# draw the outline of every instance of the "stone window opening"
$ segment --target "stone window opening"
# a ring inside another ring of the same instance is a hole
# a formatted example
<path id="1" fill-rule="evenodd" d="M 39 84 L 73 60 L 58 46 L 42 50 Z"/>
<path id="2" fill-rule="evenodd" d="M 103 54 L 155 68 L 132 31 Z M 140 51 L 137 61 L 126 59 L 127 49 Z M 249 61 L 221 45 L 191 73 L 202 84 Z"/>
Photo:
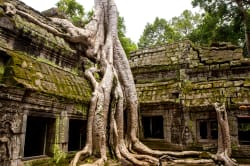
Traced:
<path id="1" fill-rule="evenodd" d="M 8 63 L 9 57 L 9 56 L 5 53 L 1 51 L 0 52 L 0 83 L 2 79 L 3 79 L 6 65 L 7 61 Z"/>
<path id="2" fill-rule="evenodd" d="M 25 158 L 41 156 L 52 156 L 53 153 L 51 148 L 55 142 L 54 143 L 55 133 L 55 119 L 53 118 L 38 117 L 32 116 L 28 116 L 27 121 L 25 138 L 24 155 Z"/>
<path id="3" fill-rule="evenodd" d="M 172 92 L 172 96 L 174 99 L 178 99 L 179 97 L 179 93 L 177 92 L 173 93 Z"/>
<path id="4" fill-rule="evenodd" d="M 74 119 L 70 119 L 69 122 L 69 134 L 68 147 L 68 151 L 77 151 L 83 148 L 86 142 L 86 137 L 87 121 L 85 120 Z"/>
<path id="5" fill-rule="evenodd" d="M 153 138 L 162 139 L 164 138 L 163 125 L 163 117 L 161 116 L 143 116 L 142 118 L 142 122 L 144 138 Z"/>
<path id="6" fill-rule="evenodd" d="M 205 120 L 197 120 L 197 132 L 198 140 L 202 141 L 206 141 L 215 140 L 218 138 L 218 127 L 217 120 L 213 119 L 207 119 Z"/>
<path id="7" fill-rule="evenodd" d="M 239 143 L 242 145 L 250 145 L 250 118 L 238 118 L 238 135 Z"/>

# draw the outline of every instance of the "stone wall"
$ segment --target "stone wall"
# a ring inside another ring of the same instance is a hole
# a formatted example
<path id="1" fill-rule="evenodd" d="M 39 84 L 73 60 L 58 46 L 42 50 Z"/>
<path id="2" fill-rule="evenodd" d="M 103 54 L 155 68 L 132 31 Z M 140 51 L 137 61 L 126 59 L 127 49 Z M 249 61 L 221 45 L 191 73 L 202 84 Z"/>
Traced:
<path id="1" fill-rule="evenodd" d="M 22 13 L 29 13 L 37 20 L 49 25 L 61 32 L 65 31 L 51 22 L 48 18 L 17 0 L 5 0 L 5 2 L 11 3 L 17 10 L 22 11 L 17 14 L 6 13 L 6 6 L 0 0 L 0 154 L 0 165 L 9 166 L 17 166 L 24 161 L 26 165 L 45 164 L 57 163 L 64 159 L 69 151 L 71 124 L 76 124 L 82 121 L 86 121 L 87 110 L 92 91 L 89 84 L 82 75 L 86 62 L 84 55 L 85 48 L 80 47 L 67 41 L 63 38 L 53 34 L 28 19 Z M 242 144 L 241 136 L 239 130 L 240 126 L 245 123 L 245 119 L 250 119 L 250 110 L 246 107 L 250 105 L 249 89 L 250 85 L 250 60 L 242 57 L 242 50 L 235 46 L 224 44 L 217 47 L 206 48 L 196 47 L 189 41 L 172 44 L 149 49 L 139 50 L 131 54 L 130 64 L 134 75 L 140 103 L 140 125 L 147 121 L 150 129 L 141 127 L 140 136 L 143 141 L 150 146 L 157 149 L 180 150 L 188 149 L 211 150 L 216 149 L 216 140 L 212 139 L 213 135 L 206 139 L 202 139 L 207 133 L 199 133 L 205 123 L 209 127 L 205 130 L 212 132 L 214 128 L 210 126 L 216 118 L 215 111 L 212 105 L 215 101 L 226 103 L 229 115 L 234 156 L 250 157 L 250 150 L 249 145 Z M 26 151 L 29 138 L 33 138 L 30 131 L 36 132 L 37 128 L 38 134 L 44 133 L 43 150 L 38 156 L 32 151 Z M 156 133 L 151 130 L 160 127 L 163 133 Z M 82 127 L 77 130 L 82 132 Z M 34 158 L 42 159 L 33 161 Z M 146 138 L 144 132 L 148 132 Z"/>
<path id="2" fill-rule="evenodd" d="M 69 133 L 71 132 L 70 125 L 79 121 L 86 123 L 87 112 L 92 91 L 89 82 L 81 75 L 84 71 L 84 49 L 72 44 L 61 37 L 53 34 L 37 24 L 28 19 L 21 13 L 30 13 L 35 19 L 51 26 L 61 32 L 65 31 L 59 27 L 38 12 L 19 1 L 15 0 L 7 0 L 3 1 L 11 4 L 20 12 L 15 14 L 6 13 L 6 5 L 0 0 L 0 165 L 7 166 L 19 166 L 22 162 L 27 165 L 46 164 L 53 165 L 56 163 L 62 165 L 61 161 L 65 160 L 70 149 L 79 150 L 81 145 L 76 145 L 78 149 L 71 147 Z M 73 131 L 76 131 L 80 133 L 80 127 Z M 78 141 L 84 144 L 84 138 Z M 40 160 L 33 160 L 38 158 Z"/>
<path id="3" fill-rule="evenodd" d="M 250 118 L 250 113 L 249 109 L 241 110 L 238 108 L 243 105 L 245 106 L 250 104 L 250 90 L 249 86 L 250 70 L 250 59 L 242 57 L 242 49 L 229 44 L 222 44 L 217 47 L 199 47 L 195 46 L 189 41 L 184 41 L 179 43 L 170 44 L 163 46 L 136 51 L 131 54 L 130 64 L 134 75 L 140 103 L 140 112 L 141 116 L 162 116 L 164 120 L 164 138 L 159 140 L 167 145 L 180 145 L 182 149 L 208 149 L 212 150 L 216 148 L 216 140 L 212 139 L 202 139 L 200 135 L 200 124 L 212 124 L 215 119 L 216 122 L 216 115 L 215 110 L 212 104 L 216 102 L 226 103 L 230 121 L 230 129 L 235 156 L 242 152 L 246 155 L 246 149 L 250 149 L 248 145 L 240 145 L 238 137 L 239 137 L 238 122 L 242 118 Z M 153 145 L 152 140 L 144 138 L 146 143 Z M 143 140 L 143 131 L 141 135 Z M 181 149 L 179 146 L 175 149 Z M 201 122 L 205 120 L 205 123 Z M 170 139 L 172 137 L 175 139 Z"/>

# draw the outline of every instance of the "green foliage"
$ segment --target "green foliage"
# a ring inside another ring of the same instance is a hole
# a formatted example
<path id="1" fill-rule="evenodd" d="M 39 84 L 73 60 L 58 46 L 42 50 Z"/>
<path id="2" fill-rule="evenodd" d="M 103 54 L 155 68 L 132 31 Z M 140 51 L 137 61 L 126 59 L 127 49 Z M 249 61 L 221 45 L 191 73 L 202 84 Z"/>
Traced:
<path id="1" fill-rule="evenodd" d="M 193 14 L 190 10 L 184 10 L 181 15 L 177 17 L 173 17 L 171 20 L 171 24 L 173 28 L 181 34 L 182 38 L 184 38 L 188 35 L 200 24 L 201 20 L 201 15 L 198 13 Z"/>
<path id="2" fill-rule="evenodd" d="M 126 29 L 124 18 L 119 16 L 118 19 L 118 36 L 122 45 L 127 56 L 129 56 L 129 53 L 136 50 L 137 48 L 136 44 L 129 38 L 125 36 L 126 30 Z"/>
<path id="3" fill-rule="evenodd" d="M 210 44 L 216 42 L 222 42 L 220 41 L 229 42 L 242 46 L 246 40 L 244 39 L 246 30 L 250 28 L 250 24 L 245 28 L 244 21 L 246 18 L 243 13 L 247 10 L 249 11 L 249 7 L 250 3 L 246 1 L 240 0 L 235 1 L 231 0 L 193 0 L 192 3 L 194 7 L 198 6 L 202 9 L 204 9 L 205 13 L 203 16 L 202 23 L 188 36 L 193 42 L 197 42 L 203 44 Z M 241 7 L 238 2 L 243 5 Z M 249 14 L 248 17 L 249 19 Z"/>
<path id="4" fill-rule="evenodd" d="M 204 14 L 202 23 L 191 33 L 187 37 L 192 41 L 196 43 L 210 45 L 211 43 L 222 42 L 230 42 L 236 45 L 240 45 L 243 43 L 244 33 L 242 29 L 241 23 L 239 23 L 239 20 L 234 20 L 234 22 L 220 24 L 220 18 L 212 15 L 208 13 Z"/>
<path id="5" fill-rule="evenodd" d="M 207 13 L 203 16 L 203 20 L 202 23 L 197 26 L 197 28 L 192 31 L 188 36 L 188 38 L 192 41 L 196 43 L 203 44 L 207 44 L 213 41 L 213 37 L 216 37 L 215 30 L 217 26 L 216 25 L 218 21 L 217 17 L 213 17 Z"/>
<path id="6" fill-rule="evenodd" d="M 139 40 L 138 45 L 139 48 L 149 47 L 166 43 L 171 43 L 180 39 L 181 38 L 181 34 L 180 33 L 175 31 L 171 26 L 165 19 L 161 19 L 157 17 L 156 17 L 155 21 L 152 24 L 148 23 L 145 28 L 142 35 Z"/>
<path id="7" fill-rule="evenodd" d="M 86 14 L 85 15 L 84 8 L 81 4 L 80 4 L 74 0 L 60 0 L 60 1 L 56 3 L 56 5 L 60 11 L 66 15 L 76 26 L 84 26 L 91 18 L 93 14 L 93 11 L 91 11 Z"/>

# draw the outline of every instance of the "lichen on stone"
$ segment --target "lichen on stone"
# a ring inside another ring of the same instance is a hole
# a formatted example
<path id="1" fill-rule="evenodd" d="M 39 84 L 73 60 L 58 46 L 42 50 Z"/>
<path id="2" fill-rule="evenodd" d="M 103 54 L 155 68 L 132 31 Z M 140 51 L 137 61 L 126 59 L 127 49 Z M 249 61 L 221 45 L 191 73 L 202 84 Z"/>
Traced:
<path id="1" fill-rule="evenodd" d="M 8 51 L 8 55 L 11 57 L 9 62 L 6 68 L 8 75 L 8 80 L 6 77 L 5 83 L 16 85 L 18 84 L 23 86 L 26 88 L 31 89 L 53 95 L 67 98 L 72 100 L 81 102 L 88 103 L 91 97 L 91 89 L 90 85 L 86 79 L 75 75 L 70 72 L 66 71 L 62 69 L 43 62 L 41 62 L 21 52 L 12 51 Z"/>

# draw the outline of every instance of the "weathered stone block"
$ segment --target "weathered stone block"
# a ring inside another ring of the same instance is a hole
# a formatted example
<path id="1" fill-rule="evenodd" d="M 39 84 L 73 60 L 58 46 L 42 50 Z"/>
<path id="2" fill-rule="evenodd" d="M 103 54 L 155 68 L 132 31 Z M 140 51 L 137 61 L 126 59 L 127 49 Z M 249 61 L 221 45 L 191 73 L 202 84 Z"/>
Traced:
<path id="1" fill-rule="evenodd" d="M 250 80 L 246 80 L 246 82 L 245 80 L 243 86 L 246 87 L 250 87 Z"/>

